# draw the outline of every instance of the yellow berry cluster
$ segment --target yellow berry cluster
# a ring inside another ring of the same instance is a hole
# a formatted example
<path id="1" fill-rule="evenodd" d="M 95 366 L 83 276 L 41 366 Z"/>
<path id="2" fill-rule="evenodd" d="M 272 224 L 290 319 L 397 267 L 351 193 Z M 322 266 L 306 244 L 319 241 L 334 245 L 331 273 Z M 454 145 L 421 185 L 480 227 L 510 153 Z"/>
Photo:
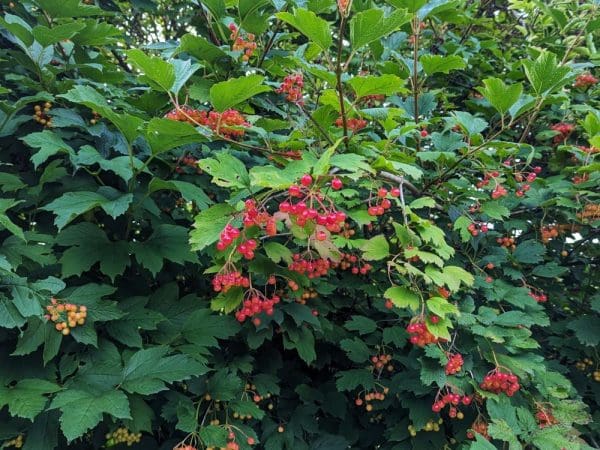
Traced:
<path id="1" fill-rule="evenodd" d="M 48 102 L 43 103 L 45 104 L 39 105 L 34 105 L 34 112 L 33 119 L 38 123 L 46 127 L 51 127 L 52 125 L 50 116 L 47 114 L 52 107 L 52 103 Z"/>
<path id="2" fill-rule="evenodd" d="M 577 361 L 575 365 L 577 369 L 581 371 L 585 371 L 594 364 L 592 360 L 588 358 L 584 358 L 583 360 L 579 361 Z"/>
<path id="3" fill-rule="evenodd" d="M 595 382 L 600 382 L 600 370 L 595 370 L 592 375 Z"/>
<path id="4" fill-rule="evenodd" d="M 92 112 L 92 116 L 93 116 L 91 120 L 90 119 L 90 124 L 93 125 L 94 125 L 100 120 L 100 116 L 97 112 L 93 111 Z"/>
<path id="5" fill-rule="evenodd" d="M 429 420 L 425 425 L 420 431 L 433 432 L 437 432 L 440 430 L 440 426 L 443 422 L 443 419 L 439 419 L 436 423 L 434 420 Z M 411 437 L 415 437 L 418 431 L 412 424 L 408 426 L 408 430 Z"/>
<path id="6" fill-rule="evenodd" d="M 72 328 L 79 326 L 84 325 L 87 317 L 87 307 L 82 305 L 81 306 L 69 303 L 62 302 L 55 298 L 51 298 L 51 304 L 46 307 L 48 314 L 45 315 L 46 319 L 50 320 L 55 323 L 55 328 L 65 336 L 70 334 Z"/>
<path id="7" fill-rule="evenodd" d="M 317 292 L 313 289 L 309 289 L 305 291 L 304 292 L 300 298 L 300 299 L 295 300 L 299 303 L 304 305 L 310 299 L 314 299 L 318 297 L 318 296 Z"/>
<path id="8" fill-rule="evenodd" d="M 17 437 L 11 440 L 4 443 L 2 447 L 9 447 L 22 448 L 24 443 L 22 434 L 17 436 Z"/>
<path id="9" fill-rule="evenodd" d="M 124 427 L 120 427 L 111 433 L 106 434 L 106 446 L 109 447 L 115 446 L 124 443 L 128 446 L 133 446 L 131 445 L 141 442 L 142 433 L 131 433 L 128 429 Z"/>
<path id="10" fill-rule="evenodd" d="M 366 412 L 371 412 L 373 409 L 372 401 L 381 401 L 385 400 L 385 395 L 389 393 L 389 388 L 385 387 L 382 392 L 375 391 L 364 394 L 364 401 L 362 397 L 361 399 L 360 393 L 355 400 L 355 405 L 359 407 L 364 405 Z"/>

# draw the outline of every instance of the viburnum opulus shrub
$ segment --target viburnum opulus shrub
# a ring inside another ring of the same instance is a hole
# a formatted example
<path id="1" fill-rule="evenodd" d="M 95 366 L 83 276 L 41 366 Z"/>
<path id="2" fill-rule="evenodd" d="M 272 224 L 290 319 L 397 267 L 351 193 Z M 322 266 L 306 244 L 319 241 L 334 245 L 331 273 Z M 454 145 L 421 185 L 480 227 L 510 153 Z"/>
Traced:
<path id="1" fill-rule="evenodd" d="M 595 1 L 338 0 L 136 1 L 23 0 L 0 1 L 0 445 L 29 450 L 112 448 L 165 449 L 395 449 L 591 449 L 600 442 L 600 303 L 598 273 L 600 206 L 599 178 L 600 126 L 598 71 L 599 2 Z"/>

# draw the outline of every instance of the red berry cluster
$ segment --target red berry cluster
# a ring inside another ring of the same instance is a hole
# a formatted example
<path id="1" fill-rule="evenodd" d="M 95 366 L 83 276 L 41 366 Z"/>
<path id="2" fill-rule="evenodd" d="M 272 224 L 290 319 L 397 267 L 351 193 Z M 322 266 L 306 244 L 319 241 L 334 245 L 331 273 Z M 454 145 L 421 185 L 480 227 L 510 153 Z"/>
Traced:
<path id="1" fill-rule="evenodd" d="M 249 228 L 253 226 L 264 227 L 265 231 L 268 236 L 273 236 L 277 234 L 276 222 L 274 217 L 269 214 L 264 208 L 258 209 L 255 200 L 250 199 L 245 201 L 245 210 L 243 220 L 244 227 Z"/>
<path id="2" fill-rule="evenodd" d="M 465 395 L 461 396 L 461 395 L 454 393 L 448 392 L 443 395 L 438 394 L 436 400 L 433 404 L 431 408 L 433 412 L 437 413 L 443 410 L 446 405 L 451 405 L 450 412 L 450 417 L 455 417 L 458 411 L 456 407 L 461 404 L 465 406 L 470 405 L 472 401 L 472 397 Z"/>
<path id="3" fill-rule="evenodd" d="M 280 94 L 286 94 L 286 100 L 290 102 L 295 103 L 302 106 L 304 103 L 302 97 L 302 89 L 304 85 L 303 79 L 303 75 L 300 73 L 295 73 L 285 77 L 283 82 L 276 92 Z"/>
<path id="4" fill-rule="evenodd" d="M 513 250 L 516 248 L 516 242 L 515 238 L 511 237 L 501 237 L 496 239 L 496 241 L 499 245 L 508 249 Z"/>
<path id="5" fill-rule="evenodd" d="M 332 262 L 331 267 L 333 269 L 350 270 L 352 274 L 357 275 L 366 275 L 373 268 L 369 263 L 365 263 L 358 257 L 349 253 L 342 253 L 341 258 L 339 262 Z"/>
<path id="6" fill-rule="evenodd" d="M 247 36 L 247 40 L 240 36 L 240 31 L 235 24 L 231 23 L 229 26 L 230 32 L 231 30 L 230 38 L 233 42 L 232 49 L 234 51 L 243 51 L 242 60 L 247 62 L 253 54 L 257 47 L 254 34 L 248 33 Z"/>
<path id="7" fill-rule="evenodd" d="M 412 344 L 416 346 L 423 347 L 426 345 L 439 342 L 441 340 L 434 336 L 427 328 L 426 323 L 422 319 L 418 318 L 417 320 L 409 324 L 406 329 L 410 336 L 409 339 Z"/>
<path id="8" fill-rule="evenodd" d="M 501 372 L 500 369 L 496 368 L 485 376 L 483 380 L 480 384 L 481 389 L 490 392 L 497 393 L 504 392 L 507 396 L 512 397 L 520 388 L 518 377 L 514 374 Z"/>
<path id="9" fill-rule="evenodd" d="M 373 364 L 373 368 L 377 370 L 381 370 L 382 369 L 390 363 L 392 359 L 392 356 L 388 354 L 383 354 L 381 355 L 376 355 L 371 357 L 371 361 Z M 393 370 L 393 365 L 391 369 L 390 371 Z"/>
<path id="10" fill-rule="evenodd" d="M 558 132 L 559 134 L 554 137 L 553 142 L 556 144 L 560 143 L 567 139 L 570 134 L 572 133 L 575 128 L 574 124 L 564 123 L 559 123 L 552 126 L 551 130 Z"/>
<path id="11" fill-rule="evenodd" d="M 288 189 L 289 198 L 279 204 L 279 212 L 285 214 L 299 226 L 304 226 L 312 222 L 318 225 L 326 228 L 329 232 L 338 233 L 344 229 L 346 217 L 345 213 L 336 209 L 334 204 L 329 199 L 329 205 L 326 205 L 327 198 L 313 184 L 313 179 L 311 175 L 306 174 L 301 177 L 300 184 L 293 184 Z M 341 181 L 334 177 L 332 184 L 333 189 L 340 186 Z M 321 239 L 316 234 L 317 240 L 323 240 L 324 235 L 320 233 Z M 294 204 L 295 199 L 299 200 Z"/>
<path id="12" fill-rule="evenodd" d="M 217 134 L 231 138 L 240 137 L 245 134 L 245 130 L 240 127 L 249 127 L 250 125 L 239 111 L 231 109 L 221 113 L 214 111 L 208 112 L 190 108 L 186 106 L 177 107 L 166 114 L 165 118 L 172 120 L 186 122 L 195 125 L 202 125 L 208 127 Z"/>
<path id="13" fill-rule="evenodd" d="M 485 233 L 489 231 L 488 225 L 484 223 L 478 222 L 474 222 L 469 224 L 467 228 L 470 234 L 474 237 L 478 236 L 480 232 L 481 233 Z"/>
<path id="14" fill-rule="evenodd" d="M 375 204 L 373 204 L 369 200 L 369 206 L 367 211 L 370 216 L 380 216 L 384 214 L 386 210 L 390 209 L 392 205 L 390 199 L 386 197 L 390 196 L 396 198 L 400 196 L 401 192 L 399 188 L 392 188 L 389 192 L 387 188 L 382 187 L 378 189 Z"/>
<path id="15" fill-rule="evenodd" d="M 573 178 L 573 183 L 577 185 L 585 182 L 589 180 L 589 173 L 585 173 L 581 175 L 575 175 Z"/>
<path id="16" fill-rule="evenodd" d="M 176 121 L 187 122 L 193 125 L 201 123 L 205 116 L 205 112 L 185 106 L 179 106 L 170 111 L 165 114 L 164 118 Z"/>
<path id="17" fill-rule="evenodd" d="M 195 170 L 197 174 L 201 174 L 202 170 L 198 166 L 198 160 L 190 155 L 186 155 L 177 161 L 177 165 L 175 169 L 176 173 L 184 173 L 184 168 L 181 166 L 186 166 L 191 168 Z"/>
<path id="18" fill-rule="evenodd" d="M 221 292 L 225 293 L 229 291 L 232 287 L 239 287 L 248 288 L 250 284 L 248 277 L 244 276 L 238 271 L 234 271 L 236 270 L 216 274 L 212 281 L 213 289 L 216 292 Z"/>
<path id="19" fill-rule="evenodd" d="M 245 259 L 250 260 L 254 258 L 255 254 L 254 252 L 258 244 L 256 240 L 252 239 L 247 240 L 242 242 L 236 247 L 237 252 L 241 254 Z"/>
<path id="20" fill-rule="evenodd" d="M 367 126 L 367 121 L 363 119 L 357 118 L 348 118 L 346 121 L 347 128 L 353 132 L 357 132 L 363 129 Z M 335 122 L 336 127 L 343 127 L 343 120 L 340 116 Z"/>
<path id="21" fill-rule="evenodd" d="M 586 88 L 593 85 L 597 84 L 599 80 L 591 74 L 589 73 L 585 73 L 577 76 L 575 82 L 573 86 L 576 88 Z"/>
<path id="22" fill-rule="evenodd" d="M 454 354 L 448 354 L 448 361 L 445 367 L 445 371 L 446 375 L 452 375 L 457 373 L 461 371 L 464 361 L 462 355 L 458 353 Z"/>
<path id="23" fill-rule="evenodd" d="M 481 179 L 478 183 L 477 181 L 476 187 L 480 189 L 484 187 L 485 186 L 489 185 L 491 179 L 496 178 L 500 175 L 498 171 L 494 171 L 490 173 L 485 173 L 483 179 Z"/>
<path id="24" fill-rule="evenodd" d="M 529 296 L 533 298 L 536 302 L 540 303 L 544 303 L 548 301 L 547 295 L 540 291 L 541 292 L 530 291 L 529 294 Z"/>
<path id="25" fill-rule="evenodd" d="M 541 239 L 544 244 L 547 244 L 552 238 L 556 238 L 559 234 L 559 229 L 555 226 L 543 226 L 540 231 L 541 231 Z"/>
<path id="26" fill-rule="evenodd" d="M 543 428 L 555 425 L 559 423 L 559 422 L 553 415 L 551 411 L 543 408 L 541 408 L 536 412 L 535 417 L 539 426 L 539 428 Z"/>
<path id="27" fill-rule="evenodd" d="M 220 234 L 220 238 L 216 245 L 217 250 L 222 251 L 229 247 L 233 242 L 235 240 L 240 236 L 240 230 L 234 227 L 230 224 L 227 224 Z"/>
<path id="28" fill-rule="evenodd" d="M 451 293 L 449 290 L 442 286 L 443 287 L 439 287 L 437 291 L 440 296 L 446 299 L 450 297 Z"/>
<path id="29" fill-rule="evenodd" d="M 508 193 L 507 189 L 502 185 L 501 184 L 497 184 L 494 188 L 491 194 L 491 198 L 493 199 L 497 199 L 507 195 Z"/>
<path id="30" fill-rule="evenodd" d="M 272 316 L 274 312 L 274 306 L 280 302 L 280 297 L 274 294 L 270 299 L 259 293 L 253 291 L 252 295 L 244 300 L 241 308 L 235 314 L 236 319 L 241 323 L 247 319 L 258 315 L 264 311 L 267 316 Z M 253 320 L 253 322 L 256 326 L 260 325 L 260 319 L 256 316 Z"/>
<path id="31" fill-rule="evenodd" d="M 475 434 L 479 434 L 486 439 L 490 441 L 490 437 L 488 431 L 488 424 L 484 421 L 479 418 L 471 425 L 471 429 L 466 434 L 467 438 L 471 439 L 475 439 Z"/>
<path id="32" fill-rule="evenodd" d="M 385 101 L 385 95 L 379 94 L 374 94 L 372 95 L 367 95 L 359 98 L 358 101 L 368 107 L 373 107 L 376 103 Z"/>
<path id="33" fill-rule="evenodd" d="M 312 259 L 311 255 L 303 256 L 299 254 L 293 254 L 293 262 L 287 267 L 293 271 L 306 276 L 311 279 L 320 277 L 321 276 L 326 276 L 331 268 L 331 263 L 328 259 L 320 258 Z"/>

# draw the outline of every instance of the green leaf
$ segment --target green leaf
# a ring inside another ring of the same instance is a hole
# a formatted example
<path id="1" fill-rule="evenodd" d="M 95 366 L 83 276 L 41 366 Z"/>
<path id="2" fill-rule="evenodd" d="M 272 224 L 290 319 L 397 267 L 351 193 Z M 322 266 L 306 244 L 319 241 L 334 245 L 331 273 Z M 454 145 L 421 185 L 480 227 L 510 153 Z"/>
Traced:
<path id="1" fill-rule="evenodd" d="M 57 25 L 51 28 L 41 25 L 34 27 L 32 31 L 35 39 L 44 47 L 72 38 L 77 32 L 85 28 L 85 24 L 81 22 L 71 22 L 68 23 Z"/>
<path id="2" fill-rule="evenodd" d="M 296 349 L 300 358 L 308 364 L 312 363 L 316 358 L 315 345 L 315 341 L 313 333 L 307 327 L 303 327 L 299 329 L 287 329 L 287 336 L 284 336 L 284 348 L 289 349 Z"/>
<path id="3" fill-rule="evenodd" d="M 30 158 L 33 163 L 35 168 L 47 161 L 50 157 L 60 153 L 66 153 L 71 156 L 75 154 L 73 148 L 64 142 L 63 139 L 53 132 L 48 130 L 29 134 L 21 139 L 29 146 L 40 150 Z"/>
<path id="4" fill-rule="evenodd" d="M 185 122 L 181 122 L 162 118 L 152 118 L 148 124 L 146 131 L 146 137 L 154 155 L 157 155 L 183 145 L 208 141 L 207 138 L 196 130 L 193 126 Z"/>
<path id="5" fill-rule="evenodd" d="M 70 18 L 96 16 L 104 16 L 109 14 L 109 13 L 94 5 L 83 4 L 78 0 L 36 0 L 36 2 L 42 10 L 44 10 L 51 18 Z"/>
<path id="6" fill-rule="evenodd" d="M 180 355 L 166 356 L 169 350 L 167 347 L 155 347 L 150 349 L 140 350 L 132 355 L 126 363 L 123 369 L 120 386 L 129 393 L 138 393 L 144 395 L 150 395 L 167 389 L 165 383 L 170 383 L 187 379 L 194 375 L 199 375 L 205 373 L 208 369 L 202 364 L 184 355 Z"/>
<path id="7" fill-rule="evenodd" d="M 418 295 L 412 291 L 404 287 L 396 286 L 390 288 L 386 290 L 384 294 L 384 298 L 390 299 L 395 306 L 401 308 L 409 308 L 416 312 L 420 306 L 420 299 Z"/>
<path id="8" fill-rule="evenodd" d="M 363 259 L 370 261 L 375 261 L 384 259 L 388 257 L 390 252 L 389 245 L 384 235 L 378 235 L 366 241 L 361 247 L 361 251 L 363 252 Z"/>
<path id="9" fill-rule="evenodd" d="M 460 126 L 469 136 L 472 136 L 482 132 L 488 127 L 488 123 L 483 119 L 476 117 L 468 112 L 460 111 L 455 111 L 453 115 L 456 121 L 456 124 Z"/>
<path id="10" fill-rule="evenodd" d="M 133 49 L 126 52 L 128 57 L 128 61 L 135 67 L 144 73 L 142 81 L 146 82 L 155 90 L 167 92 L 171 91 L 176 79 L 174 66 L 165 61 L 161 58 L 147 55 L 142 51 L 138 49 Z"/>
<path id="11" fill-rule="evenodd" d="M 523 60 L 523 64 L 526 75 L 534 90 L 538 97 L 554 92 L 566 84 L 571 79 L 571 70 L 568 66 L 559 65 L 556 55 L 547 51 L 542 51 L 535 61 Z"/>
<path id="12" fill-rule="evenodd" d="M 216 154 L 216 158 L 209 158 L 203 159 L 198 162 L 198 166 L 204 171 L 212 176 L 211 182 L 219 186 L 231 188 L 234 187 L 240 189 L 248 188 L 250 184 L 250 178 L 246 167 L 242 161 L 227 153 Z"/>
<path id="13" fill-rule="evenodd" d="M 383 95 L 393 95 L 398 93 L 402 90 L 403 80 L 395 75 L 385 74 L 380 76 L 357 76 L 352 78 L 347 82 L 353 89 L 357 98 L 365 97 L 365 96 L 382 94 Z"/>
<path id="14" fill-rule="evenodd" d="M 483 81 L 484 85 L 485 86 L 477 89 L 502 116 L 515 104 L 521 95 L 523 88 L 521 83 L 517 83 L 510 85 L 505 84 L 504 81 L 498 78 L 488 78 Z"/>
<path id="15" fill-rule="evenodd" d="M 69 442 L 81 436 L 90 429 L 95 427 L 102 419 L 104 413 L 109 414 L 118 419 L 131 419 L 129 405 L 126 395 L 122 391 L 110 390 L 99 394 L 76 389 L 71 389 L 57 393 L 49 409 L 60 409 L 61 413 L 60 422 L 63 433 Z"/>
<path id="16" fill-rule="evenodd" d="M 202 427 L 199 434 L 201 440 L 206 447 L 215 447 L 220 448 L 226 446 L 228 441 L 227 440 L 229 432 L 225 427 L 212 425 L 208 425 Z"/>
<path id="17" fill-rule="evenodd" d="M 336 374 L 337 379 L 336 382 L 336 386 L 339 391 L 352 391 L 358 387 L 362 387 L 366 389 L 372 389 L 375 385 L 372 372 L 366 369 L 350 369 L 352 370 L 340 371 Z"/>
<path id="18" fill-rule="evenodd" d="M 350 39 L 353 50 L 357 50 L 362 47 L 390 34 L 398 29 L 410 20 L 410 14 L 405 10 L 396 10 L 386 17 L 382 9 L 372 8 L 355 14 L 350 21 Z"/>
<path id="19" fill-rule="evenodd" d="M 84 191 L 82 192 L 68 192 L 40 209 L 53 212 L 56 216 L 55 223 L 59 230 L 78 216 L 97 207 L 101 207 L 106 213 L 115 218 L 125 213 L 133 199 L 133 194 L 125 194 L 113 200 L 109 200 L 104 196 L 97 193 Z"/>
<path id="20" fill-rule="evenodd" d="M 420 62 L 426 74 L 431 75 L 437 73 L 443 73 L 447 74 L 453 70 L 464 69 L 466 66 L 464 59 L 456 55 L 446 56 L 426 54 L 420 57 Z"/>
<path id="21" fill-rule="evenodd" d="M 283 261 L 287 264 L 291 264 L 293 260 L 292 257 L 292 252 L 285 246 L 279 243 L 275 242 L 267 242 L 263 247 L 269 259 L 276 263 Z"/>
<path id="22" fill-rule="evenodd" d="M 265 77 L 258 75 L 249 75 L 244 77 L 230 79 L 226 81 L 214 84 L 210 89 L 210 99 L 213 106 L 217 111 L 222 112 L 247 100 L 262 92 L 266 92 L 272 90 L 267 86 L 262 84 Z"/>
<path id="23" fill-rule="evenodd" d="M 194 251 L 199 251 L 218 240 L 221 232 L 231 219 L 231 214 L 236 211 L 230 206 L 226 204 L 217 204 L 199 213 L 194 220 L 194 228 L 190 233 L 190 242 Z"/>
<path id="24" fill-rule="evenodd" d="M 25 378 L 17 382 L 16 385 L 9 388 L 5 388 L 0 385 L 0 407 L 7 405 L 11 415 L 14 416 L 32 420 L 43 411 L 48 399 L 46 395 L 57 392 L 61 389 L 60 386 L 42 379 L 29 379 Z"/>
<path id="25" fill-rule="evenodd" d="M 584 315 L 579 318 L 569 322 L 568 328 L 574 331 L 577 338 L 584 346 L 590 346 L 595 347 L 600 344 L 600 323 L 597 318 L 597 317 L 589 315 Z"/>
<path id="26" fill-rule="evenodd" d="M 501 220 L 505 217 L 508 217 L 510 214 L 510 210 L 505 206 L 496 201 L 490 201 L 484 203 L 481 208 L 481 211 L 489 217 L 493 219 Z"/>
<path id="27" fill-rule="evenodd" d="M 528 240 L 518 244 L 515 250 L 512 255 L 517 261 L 522 263 L 529 264 L 534 264 L 538 263 L 542 260 L 545 253 L 546 249 L 544 245 L 537 241 L 533 240 Z"/>
<path id="28" fill-rule="evenodd" d="M 218 347 L 218 343 L 217 339 L 226 339 L 234 335 L 239 331 L 240 327 L 236 320 L 231 316 L 221 315 L 217 315 L 208 309 L 201 309 L 190 315 L 183 326 L 182 333 L 186 340 L 199 346 L 206 347 Z"/>
<path id="29" fill-rule="evenodd" d="M 181 38 L 179 47 L 178 47 L 177 52 L 186 52 L 200 60 L 206 61 L 211 64 L 221 60 L 227 61 L 231 57 L 218 47 L 210 42 L 202 36 L 196 36 L 188 33 Z"/>
<path id="30" fill-rule="evenodd" d="M 242 390 L 242 380 L 233 373 L 231 373 L 225 369 L 221 369 L 212 376 L 210 378 L 207 382 L 206 387 L 207 392 L 215 399 L 221 401 L 228 401 L 238 397 Z"/>
<path id="31" fill-rule="evenodd" d="M 357 331 L 361 335 L 373 333 L 377 329 L 377 325 L 375 321 L 366 317 L 354 315 L 351 319 L 344 324 L 345 328 L 350 331 Z"/>
<path id="32" fill-rule="evenodd" d="M 327 51 L 332 43 L 331 29 L 329 23 L 323 19 L 317 16 L 314 12 L 301 8 L 296 8 L 293 14 L 286 12 L 280 12 L 275 15 L 277 18 L 287 23 L 300 31 L 304 35 L 316 44 L 323 50 Z"/>
<path id="33" fill-rule="evenodd" d="M 426 303 L 428 310 L 440 317 L 444 318 L 448 314 L 458 314 L 459 312 L 458 308 L 453 304 L 449 302 L 445 299 L 441 297 L 433 297 L 428 299 Z"/>
<path id="34" fill-rule="evenodd" d="M 212 201 L 200 187 L 190 182 L 175 180 L 164 180 L 157 178 L 153 178 L 148 185 L 148 192 L 153 193 L 162 190 L 170 190 L 179 192 L 186 201 L 194 202 L 199 209 L 203 210 L 213 203 Z"/>
<path id="35" fill-rule="evenodd" d="M 19 312 L 13 304 L 13 303 L 6 298 L 0 296 L 0 327 L 9 329 L 23 326 L 25 324 L 26 320 Z"/>
<path id="36" fill-rule="evenodd" d="M 368 360 L 370 356 L 370 352 L 369 349 L 363 341 L 358 338 L 352 339 L 343 339 L 340 343 L 340 348 L 345 351 L 349 359 L 354 362 L 358 363 L 362 363 Z"/>

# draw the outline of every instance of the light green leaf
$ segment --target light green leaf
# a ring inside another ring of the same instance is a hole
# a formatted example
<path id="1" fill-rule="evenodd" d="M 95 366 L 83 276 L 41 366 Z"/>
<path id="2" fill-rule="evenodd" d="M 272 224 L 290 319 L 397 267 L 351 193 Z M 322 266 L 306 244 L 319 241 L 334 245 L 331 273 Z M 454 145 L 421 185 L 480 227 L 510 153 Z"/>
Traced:
<path id="1" fill-rule="evenodd" d="M 44 10 L 51 18 L 71 18 L 95 16 L 105 16 L 111 14 L 107 11 L 105 11 L 94 5 L 83 4 L 80 0 L 36 0 L 36 2 L 42 10 Z"/>
<path id="2" fill-rule="evenodd" d="M 363 251 L 363 259 L 370 261 L 375 261 L 384 259 L 389 256 L 389 245 L 384 235 L 377 235 L 364 243 L 361 247 L 361 251 Z"/>
<path id="3" fill-rule="evenodd" d="M 199 132 L 190 124 L 183 122 L 160 118 L 152 118 L 148 124 L 146 131 L 146 137 L 154 155 L 160 154 L 177 147 L 188 144 L 203 142 L 207 141 L 207 138 Z"/>
<path id="4" fill-rule="evenodd" d="M 190 242 L 194 251 L 198 251 L 217 241 L 221 232 L 231 219 L 231 215 L 235 210 L 230 206 L 226 204 L 217 204 L 206 210 L 201 212 L 195 217 L 193 229 L 190 233 Z"/>
<path id="5" fill-rule="evenodd" d="M 244 163 L 230 154 L 222 152 L 216 155 L 216 158 L 209 158 L 203 159 L 198 162 L 198 166 L 204 171 L 212 176 L 212 183 L 223 187 L 243 189 L 250 186 L 250 178 Z"/>
<path id="6" fill-rule="evenodd" d="M 441 297 L 432 297 L 427 300 L 426 303 L 428 310 L 440 317 L 444 318 L 448 314 L 458 314 L 459 312 L 457 307 L 453 304 L 449 302 L 445 299 Z"/>
<path id="7" fill-rule="evenodd" d="M 380 39 L 395 31 L 410 20 L 410 14 L 404 9 L 396 10 L 386 17 L 382 9 L 372 8 L 355 14 L 350 21 L 350 40 L 354 51 L 364 46 Z"/>
<path id="8" fill-rule="evenodd" d="M 44 47 L 72 38 L 77 32 L 85 28 L 85 24 L 81 22 L 71 22 L 68 23 L 57 25 L 51 28 L 41 25 L 34 27 L 32 31 L 35 39 Z"/>
<path id="9" fill-rule="evenodd" d="M 61 389 L 60 386 L 43 379 L 32 379 L 26 378 L 21 380 L 14 386 L 9 388 L 5 388 L 0 384 L 0 407 L 7 405 L 11 415 L 14 416 L 32 420 L 43 411 L 48 399 L 47 394 L 55 393 Z"/>
<path id="10" fill-rule="evenodd" d="M 403 80 L 395 75 L 385 74 L 380 76 L 359 76 L 351 78 L 347 83 L 351 86 L 355 93 L 357 99 L 365 96 L 381 94 L 386 95 L 393 95 L 402 90 Z"/>
<path id="11" fill-rule="evenodd" d="M 282 12 L 275 14 L 275 16 L 298 30 L 316 44 L 323 50 L 328 50 L 332 43 L 331 29 L 329 23 L 323 19 L 317 16 L 314 12 L 301 8 L 296 8 L 293 14 L 286 12 Z"/>
<path id="12" fill-rule="evenodd" d="M 431 75 L 437 73 L 443 73 L 447 74 L 453 70 L 464 69 L 466 66 L 464 59 L 456 55 L 446 56 L 426 54 L 420 57 L 420 62 L 426 74 Z"/>
<path id="13" fill-rule="evenodd" d="M 64 142 L 63 139 L 53 132 L 48 130 L 45 130 L 41 132 L 32 133 L 22 138 L 21 139 L 29 146 L 40 150 L 32 156 L 31 161 L 33 162 L 36 169 L 41 164 L 47 161 L 48 158 L 59 153 L 66 153 L 72 156 L 75 152 L 72 147 Z"/>
<path id="14" fill-rule="evenodd" d="M 210 89 L 210 99 L 213 106 L 217 111 L 222 112 L 249 99 L 258 94 L 272 90 L 267 86 L 262 84 L 264 77 L 259 75 L 250 75 L 243 77 L 230 79 L 226 81 L 214 84 Z"/>
<path id="15" fill-rule="evenodd" d="M 482 204 L 481 211 L 489 217 L 493 219 L 501 220 L 505 217 L 508 217 L 510 214 L 510 210 L 499 202 L 497 201 L 489 201 Z"/>
<path id="16" fill-rule="evenodd" d="M 377 328 L 377 323 L 371 319 L 367 317 L 363 316 L 354 315 L 351 319 L 344 324 L 344 328 L 350 331 L 356 331 L 361 335 L 373 333 Z"/>
<path id="17" fill-rule="evenodd" d="M 559 64 L 555 54 L 547 51 L 542 51 L 535 61 L 525 60 L 523 62 L 525 73 L 534 90 L 538 97 L 551 93 L 563 86 L 571 79 L 571 72 L 570 68 Z"/>
<path id="18" fill-rule="evenodd" d="M 420 304 L 420 299 L 418 295 L 412 291 L 404 287 L 396 286 L 394 287 L 388 288 L 384 294 L 384 298 L 390 299 L 395 306 L 401 308 L 409 308 L 416 312 L 419 308 Z"/>
<path id="19" fill-rule="evenodd" d="M 510 85 L 505 84 L 504 81 L 498 78 L 488 78 L 483 81 L 484 86 L 477 89 L 499 113 L 503 115 L 515 104 L 521 95 L 523 87 L 521 83 L 517 83 Z"/>
<path id="20" fill-rule="evenodd" d="M 161 58 L 147 55 L 142 51 L 138 49 L 133 49 L 126 52 L 128 57 L 128 62 L 138 69 L 143 72 L 142 81 L 147 82 L 153 89 L 166 92 L 171 91 L 176 79 L 174 66 L 165 61 Z"/>

